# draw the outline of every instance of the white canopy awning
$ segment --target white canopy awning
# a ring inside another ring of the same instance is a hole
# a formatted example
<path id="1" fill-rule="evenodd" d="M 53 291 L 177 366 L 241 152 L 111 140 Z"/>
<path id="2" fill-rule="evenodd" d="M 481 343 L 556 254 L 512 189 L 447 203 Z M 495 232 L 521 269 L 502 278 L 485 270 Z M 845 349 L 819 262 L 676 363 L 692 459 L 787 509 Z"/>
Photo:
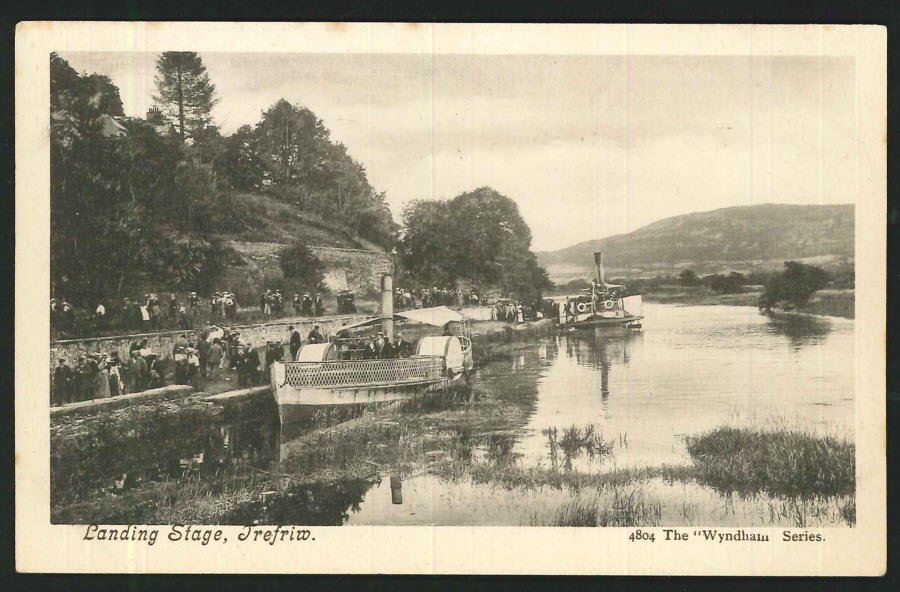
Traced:
<path id="1" fill-rule="evenodd" d="M 451 322 L 460 322 L 465 319 L 461 314 L 445 306 L 419 309 L 412 309 L 396 313 L 394 317 L 401 317 L 419 323 L 442 327 Z"/>
<path id="2" fill-rule="evenodd" d="M 393 318 L 401 319 L 434 326 L 442 327 L 451 322 L 460 322 L 465 319 L 461 314 L 445 306 L 440 306 L 431 308 L 413 309 L 395 313 Z M 382 321 L 380 317 L 374 317 L 368 319 L 336 328 L 335 331 L 340 332 L 378 324 Z"/>

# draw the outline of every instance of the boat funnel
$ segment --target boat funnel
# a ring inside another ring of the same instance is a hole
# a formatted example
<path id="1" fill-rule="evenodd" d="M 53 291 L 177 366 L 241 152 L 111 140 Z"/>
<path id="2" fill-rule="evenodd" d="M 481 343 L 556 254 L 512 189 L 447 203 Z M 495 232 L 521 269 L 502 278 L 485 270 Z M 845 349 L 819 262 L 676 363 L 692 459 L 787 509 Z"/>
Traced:
<path id="1" fill-rule="evenodd" d="M 393 307 L 393 286 L 391 274 L 384 274 L 381 279 L 381 309 L 382 327 L 384 336 L 393 342 L 393 318 L 394 314 Z"/>
<path id="2" fill-rule="evenodd" d="M 602 257 L 602 252 L 595 252 L 594 257 L 598 281 L 601 287 L 606 288 L 605 274 Z"/>

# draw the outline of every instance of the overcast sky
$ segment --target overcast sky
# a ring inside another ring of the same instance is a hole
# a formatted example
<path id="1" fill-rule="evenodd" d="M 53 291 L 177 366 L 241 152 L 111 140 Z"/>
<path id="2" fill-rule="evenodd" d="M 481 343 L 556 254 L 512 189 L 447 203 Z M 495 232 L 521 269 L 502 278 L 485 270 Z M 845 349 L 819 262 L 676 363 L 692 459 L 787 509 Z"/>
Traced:
<path id="1" fill-rule="evenodd" d="M 225 134 L 259 121 L 261 112 L 280 98 L 309 107 L 364 166 L 375 190 L 384 191 L 398 222 L 404 204 L 418 198 L 448 198 L 487 184 L 516 201 L 534 235 L 534 250 L 554 250 L 582 241 L 630 231 L 669 216 L 730 206 L 770 203 L 852 203 L 855 199 L 855 72 L 852 58 L 779 57 L 535 56 L 252 54 L 202 53 L 220 100 L 212 115 Z M 143 117 L 152 100 L 155 53 L 62 53 L 77 71 L 108 75 L 119 88 L 126 114 Z"/>

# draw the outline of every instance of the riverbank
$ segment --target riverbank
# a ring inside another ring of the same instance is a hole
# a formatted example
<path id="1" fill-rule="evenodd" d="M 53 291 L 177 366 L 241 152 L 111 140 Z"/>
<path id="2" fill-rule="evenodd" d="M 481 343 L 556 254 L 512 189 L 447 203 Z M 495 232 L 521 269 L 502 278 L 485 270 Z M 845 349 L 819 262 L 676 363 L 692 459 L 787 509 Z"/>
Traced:
<path id="1" fill-rule="evenodd" d="M 645 301 L 666 304 L 702 306 L 713 305 L 740 306 L 757 306 L 762 293 L 761 289 L 734 294 L 718 294 L 707 288 L 701 287 L 664 286 L 658 289 L 644 292 L 642 296 Z M 855 318 L 855 290 L 821 290 L 815 293 L 807 304 L 802 307 L 794 309 L 790 312 L 823 316 L 828 316 L 852 319 Z"/>
<path id="2" fill-rule="evenodd" d="M 51 430 L 51 511 L 53 523 L 283 523 L 337 525 L 353 520 L 364 498 L 371 509 L 390 481 L 405 490 L 408 504 L 439 486 L 446 504 L 465 505 L 466 513 L 453 519 L 476 521 L 484 513 L 503 524 L 581 526 L 641 526 L 721 523 L 721 504 L 736 508 L 732 516 L 749 516 L 760 525 L 852 524 L 855 520 L 854 447 L 847 441 L 800 432 L 784 424 L 766 429 L 728 427 L 686 436 L 689 464 L 598 471 L 586 470 L 579 458 L 610 458 L 628 451 L 628 435 L 605 433 L 599 425 L 578 426 L 561 424 L 544 432 L 550 465 L 523 463 L 515 449 L 534 410 L 534 398 L 513 389 L 490 389 L 477 379 L 471 384 L 399 402 L 369 406 L 319 410 L 302 424 L 280 433 L 270 397 L 251 398 L 225 406 L 214 405 L 194 395 L 181 400 L 70 419 Z M 479 364 L 496 367 L 518 362 L 540 336 L 555 334 L 554 324 L 545 322 L 512 327 L 484 325 L 474 338 Z M 277 424 L 263 427 L 251 443 L 239 426 L 269 414 Z M 429 519 L 423 509 L 418 520 Z"/>

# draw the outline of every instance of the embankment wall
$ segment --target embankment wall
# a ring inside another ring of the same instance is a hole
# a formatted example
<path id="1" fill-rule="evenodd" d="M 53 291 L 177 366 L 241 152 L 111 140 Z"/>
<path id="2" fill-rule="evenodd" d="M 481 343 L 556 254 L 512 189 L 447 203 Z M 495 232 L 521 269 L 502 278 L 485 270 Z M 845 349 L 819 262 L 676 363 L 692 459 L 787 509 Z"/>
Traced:
<path id="1" fill-rule="evenodd" d="M 69 340 L 50 342 L 50 356 L 51 368 L 55 367 L 58 359 L 62 356 L 70 362 L 91 353 L 117 351 L 121 359 L 126 360 L 131 343 L 147 338 L 151 350 L 165 358 L 170 357 L 176 340 L 184 331 L 126 335 L 76 340 Z M 272 323 L 237 326 L 231 327 L 241 334 L 241 339 L 250 341 L 255 345 L 264 344 L 268 341 L 279 341 L 286 344 L 290 337 L 288 327 L 292 324 L 304 339 L 314 325 L 319 325 L 323 334 L 327 338 L 343 326 L 367 318 L 363 315 L 342 315 L 329 317 L 313 318 L 304 317 L 280 320 Z M 195 340 L 194 332 L 188 332 L 189 340 Z"/>
<path id="2" fill-rule="evenodd" d="M 370 251 L 317 246 L 309 246 L 310 250 L 326 267 L 325 282 L 329 289 L 336 291 L 343 289 L 349 289 L 357 294 L 371 294 L 379 291 L 381 278 L 385 274 L 394 272 L 393 262 L 389 254 Z"/>

